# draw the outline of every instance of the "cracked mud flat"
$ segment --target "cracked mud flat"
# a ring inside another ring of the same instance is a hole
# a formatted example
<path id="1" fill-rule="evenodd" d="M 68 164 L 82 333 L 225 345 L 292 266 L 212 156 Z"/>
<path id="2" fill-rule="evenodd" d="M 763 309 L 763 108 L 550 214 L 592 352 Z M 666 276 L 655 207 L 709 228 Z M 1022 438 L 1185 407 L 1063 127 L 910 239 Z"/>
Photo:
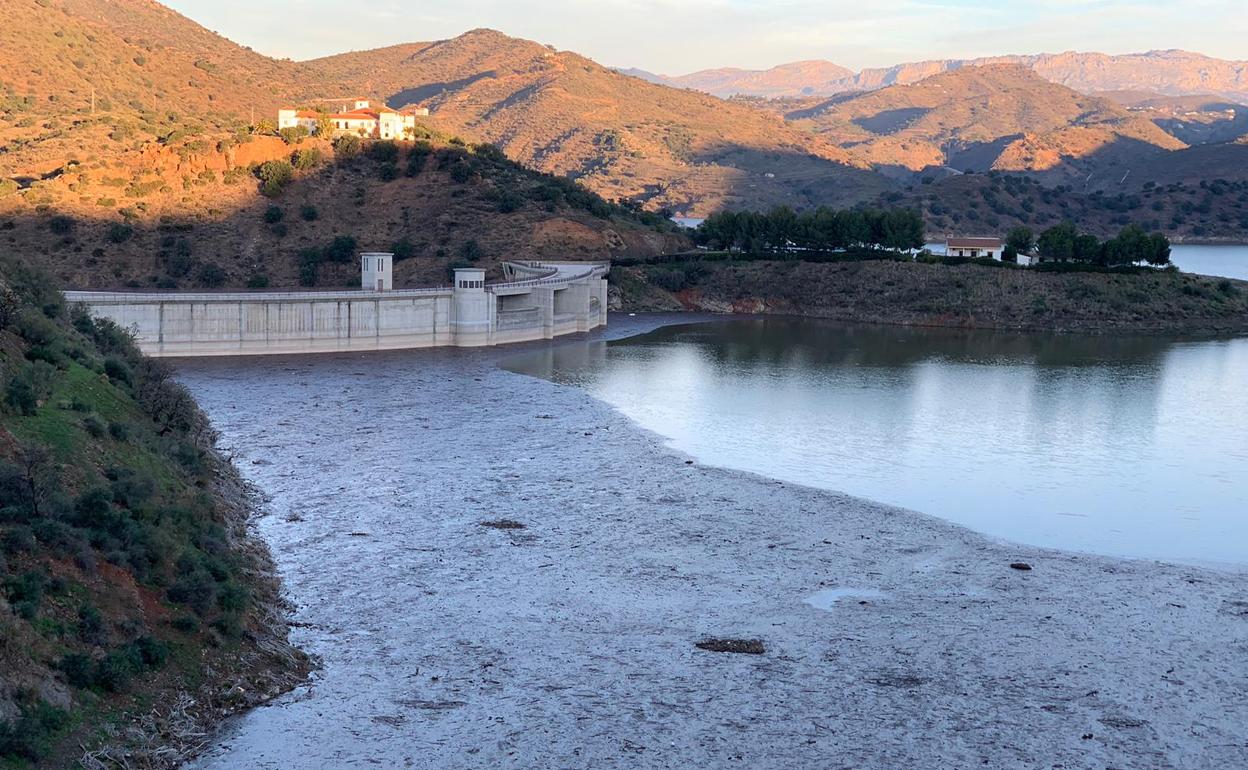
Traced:
<path id="1" fill-rule="evenodd" d="M 244 474 L 273 498 L 260 524 L 297 608 L 295 642 L 324 661 L 311 685 L 233 722 L 196 768 L 804 768 L 1248 768 L 1248 575 L 1060 552 L 1002 543 L 920 514 L 746 474 L 695 465 L 584 392 L 500 370 L 495 362 L 510 350 L 181 362 L 182 375 L 211 417 Z M 763 656 L 705 652 L 694 644 L 715 637 L 762 640 Z M 852 586 L 830 612 L 805 603 L 812 594 Z M 655 320 L 613 318 L 612 336 L 642 331 Z M 524 529 L 481 526 L 503 520 L 521 523 Z"/>

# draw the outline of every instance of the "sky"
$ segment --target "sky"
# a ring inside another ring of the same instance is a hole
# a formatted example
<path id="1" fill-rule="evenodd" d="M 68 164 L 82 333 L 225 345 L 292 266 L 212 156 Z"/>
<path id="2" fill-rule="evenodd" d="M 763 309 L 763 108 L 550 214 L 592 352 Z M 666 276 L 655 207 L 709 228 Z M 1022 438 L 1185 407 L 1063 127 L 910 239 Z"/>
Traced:
<path id="1" fill-rule="evenodd" d="M 302 59 L 405 42 L 442 40 L 481 26 L 584 54 L 608 66 L 635 67 L 670 75 L 715 67 L 763 68 L 802 59 L 826 59 L 854 69 L 932 58 L 966 58 L 996 54 L 1054 52 L 1070 50 L 1124 53 L 1177 47 L 1227 59 L 1248 59 L 1248 14 L 1243 0 L 802 0 L 439 0 L 165 0 L 166 4 L 212 30 L 270 56 Z"/>

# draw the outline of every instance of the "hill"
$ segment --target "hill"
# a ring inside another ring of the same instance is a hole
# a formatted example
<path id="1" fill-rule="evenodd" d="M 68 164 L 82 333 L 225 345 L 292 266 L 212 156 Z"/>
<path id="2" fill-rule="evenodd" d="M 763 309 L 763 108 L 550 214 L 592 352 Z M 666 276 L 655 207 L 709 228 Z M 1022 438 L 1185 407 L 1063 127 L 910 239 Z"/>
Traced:
<path id="1" fill-rule="evenodd" d="M 974 66 L 1010 64 L 1028 67 L 1045 79 L 1084 93 L 1111 91 L 1145 91 L 1167 95 L 1212 94 L 1234 101 L 1248 100 L 1248 62 L 1223 60 L 1185 51 L 1167 50 L 1123 55 L 1072 52 L 910 62 L 882 68 L 871 68 L 854 73 L 829 62 L 802 62 L 796 71 L 793 65 L 781 65 L 770 70 L 711 70 L 662 79 L 665 83 L 707 91 L 721 97 L 736 95 L 770 97 L 830 96 L 843 92 L 873 90 L 893 85 L 911 84 L 935 75 Z M 845 71 L 844 76 L 828 78 L 826 72 Z"/>
<path id="2" fill-rule="evenodd" d="M 250 501 L 234 469 L 212 449 L 213 433 L 186 390 L 174 382 L 170 368 L 141 356 L 121 330 L 70 309 L 48 278 L 5 253 L 0 258 L 0 490 L 0 767 L 75 768 L 84 751 L 98 752 L 99 766 L 163 767 L 180 760 L 205 729 L 230 712 L 275 696 L 294 685 L 307 670 L 307 660 L 288 646 L 276 581 L 265 549 L 246 532 Z"/>
<path id="3" fill-rule="evenodd" d="M 574 53 L 562 52 L 489 30 L 476 30 L 450 40 L 341 55 L 309 62 L 322 79 L 307 92 L 335 92 L 360 86 L 394 106 L 414 104 L 428 107 L 443 130 L 499 145 L 511 158 L 538 170 L 571 176 L 608 199 L 624 198 L 696 216 L 725 206 L 754 207 L 785 203 L 808 206 L 818 200 L 855 201 L 871 196 L 885 185 L 858 165 L 844 151 L 785 125 L 783 121 L 764 112 L 697 93 L 660 86 L 612 70 Z"/>
<path id="4" fill-rule="evenodd" d="M 0 248 L 35 256 L 67 286 L 85 288 L 220 286 L 344 286 L 358 283 L 357 251 L 396 249 L 395 283 L 403 286 L 444 284 L 449 264 L 470 260 L 491 268 L 504 259 L 553 257 L 590 258 L 658 253 L 687 247 L 687 239 L 665 219 L 612 205 L 571 182 L 524 169 L 490 146 L 470 147 L 431 131 L 429 138 L 409 147 L 393 143 L 325 142 L 310 138 L 291 145 L 276 136 L 237 135 L 188 137 L 169 144 L 149 144 L 108 158 L 84 153 L 64 164 L 60 174 L 0 199 Z M 260 177 L 279 173 L 283 180 L 267 191 Z"/>
<path id="5" fill-rule="evenodd" d="M 1063 180 L 1104 174 L 1118 179 L 1122 170 L 1150 162 L 1153 157 L 1186 147 L 1143 115 L 1136 114 L 1108 100 L 1084 95 L 1044 80 L 1031 70 L 1015 65 L 987 65 L 936 75 L 912 85 L 897 85 L 861 94 L 837 97 L 807 109 L 791 111 L 787 117 L 796 125 L 806 127 L 880 170 L 898 169 L 915 172 L 936 165 L 960 170 L 1040 173 Z"/>
<path id="6" fill-rule="evenodd" d="M 853 71 L 830 62 L 814 60 L 785 64 L 766 70 L 747 70 L 732 68 L 705 70 L 683 76 L 664 78 L 658 75 L 659 81 L 677 87 L 703 91 L 721 97 L 741 95 L 768 98 L 805 96 L 837 93 L 844 90 L 842 84 L 854 77 Z"/>

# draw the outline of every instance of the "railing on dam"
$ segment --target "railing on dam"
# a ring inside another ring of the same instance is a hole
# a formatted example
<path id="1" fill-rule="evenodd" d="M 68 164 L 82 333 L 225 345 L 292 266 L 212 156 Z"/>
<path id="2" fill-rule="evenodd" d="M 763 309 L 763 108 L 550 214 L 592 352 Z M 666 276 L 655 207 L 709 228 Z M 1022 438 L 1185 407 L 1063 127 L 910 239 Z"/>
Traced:
<path id="1" fill-rule="evenodd" d="M 258 291 L 252 292 L 227 291 L 215 292 L 184 292 L 173 290 L 164 292 L 64 291 L 67 301 L 91 304 L 126 304 L 174 301 L 182 303 L 217 302 L 264 302 L 358 300 L 386 297 L 421 297 L 441 295 L 450 295 L 454 290 L 450 287 L 431 287 L 393 290 L 381 293 L 359 289 L 347 290 Z"/>

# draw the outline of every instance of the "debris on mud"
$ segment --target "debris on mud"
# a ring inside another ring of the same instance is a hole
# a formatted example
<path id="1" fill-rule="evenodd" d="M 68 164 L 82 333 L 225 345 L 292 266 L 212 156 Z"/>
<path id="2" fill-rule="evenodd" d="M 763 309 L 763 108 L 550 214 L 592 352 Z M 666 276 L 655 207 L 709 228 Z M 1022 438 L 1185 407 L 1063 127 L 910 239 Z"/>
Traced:
<path id="1" fill-rule="evenodd" d="M 481 521 L 479 526 L 503 530 L 514 530 L 523 529 L 527 526 L 521 522 L 504 518 L 504 519 Z"/>
<path id="2" fill-rule="evenodd" d="M 1030 564 L 1023 562 L 1015 562 L 1008 565 L 1013 569 L 1021 571 L 1030 571 L 1033 569 Z"/>
<path id="3" fill-rule="evenodd" d="M 765 653 L 765 648 L 761 640 L 753 639 L 708 638 L 696 643 L 695 646 L 700 649 L 715 652 L 761 655 Z"/>

